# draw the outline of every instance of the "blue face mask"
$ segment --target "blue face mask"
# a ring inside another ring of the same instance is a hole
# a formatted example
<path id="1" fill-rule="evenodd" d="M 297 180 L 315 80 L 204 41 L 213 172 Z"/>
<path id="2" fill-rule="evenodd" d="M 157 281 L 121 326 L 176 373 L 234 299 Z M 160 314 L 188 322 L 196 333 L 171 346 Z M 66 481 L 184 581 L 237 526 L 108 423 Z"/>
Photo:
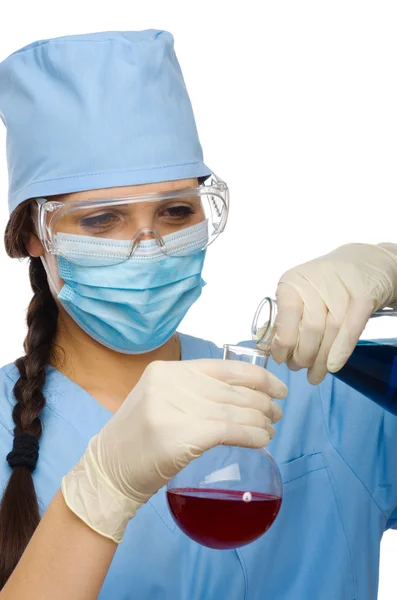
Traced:
<path id="1" fill-rule="evenodd" d="M 171 255 L 165 255 L 154 240 L 140 242 L 133 256 L 120 264 L 112 264 L 122 241 L 95 239 L 95 254 L 86 251 L 94 244 L 91 237 L 58 234 L 57 242 L 63 255 L 58 257 L 59 275 L 65 282 L 58 296 L 65 309 L 81 328 L 100 343 L 116 351 L 129 354 L 145 353 L 160 347 L 170 339 L 191 306 L 198 299 L 205 284 L 201 276 L 205 255 L 205 240 L 208 236 L 207 223 L 189 228 L 189 236 L 184 235 L 184 252 L 189 244 L 189 255 L 178 255 L 178 243 Z M 163 237 L 171 247 L 178 239 L 178 233 Z M 68 254 L 73 260 L 67 259 Z"/>

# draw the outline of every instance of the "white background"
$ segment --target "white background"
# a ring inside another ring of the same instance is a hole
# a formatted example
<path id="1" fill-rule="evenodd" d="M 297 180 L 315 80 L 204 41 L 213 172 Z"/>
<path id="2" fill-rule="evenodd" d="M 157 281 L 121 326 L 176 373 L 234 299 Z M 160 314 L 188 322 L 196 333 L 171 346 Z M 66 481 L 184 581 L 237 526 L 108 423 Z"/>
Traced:
<path id="1" fill-rule="evenodd" d="M 47 2 L 43 0 L 14 2 L 3 0 L 0 24 L 0 58 L 37 39 L 103 30 L 160 28 L 169 30 L 175 35 L 176 49 L 192 100 L 207 164 L 228 183 L 231 189 L 231 214 L 226 233 L 209 251 L 204 275 L 208 283 L 202 299 L 190 312 L 181 330 L 222 343 L 248 339 L 252 314 L 261 296 L 273 294 L 278 278 L 285 269 L 349 241 L 396 241 L 397 143 L 397 4 L 392 1 L 286 0 L 275 2 L 247 0 L 243 2 L 167 0 L 139 2 L 114 0 L 104 3 L 89 1 Z M 25 310 L 30 294 L 26 265 L 8 259 L 0 248 L 0 364 L 10 362 L 22 352 Z M 386 534 L 382 546 L 380 600 L 395 600 L 397 593 L 397 535 Z M 0 220 L 2 229 L 7 219 L 7 176 L 5 162 L 5 134 L 0 132 Z"/>

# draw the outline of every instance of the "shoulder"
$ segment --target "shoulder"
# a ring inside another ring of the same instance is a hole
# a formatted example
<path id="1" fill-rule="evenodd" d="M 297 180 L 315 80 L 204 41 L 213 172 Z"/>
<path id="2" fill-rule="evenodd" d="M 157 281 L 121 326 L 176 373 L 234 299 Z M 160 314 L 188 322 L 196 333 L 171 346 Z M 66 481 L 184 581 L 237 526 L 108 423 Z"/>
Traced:
<path id="1" fill-rule="evenodd" d="M 10 384 L 12 388 L 13 387 L 19 376 L 18 370 L 14 363 L 9 364 L 4 366 L 0 368 L 0 388 L 2 391 L 4 385 L 8 387 Z"/>
<path id="2" fill-rule="evenodd" d="M 12 433 L 13 426 L 12 415 L 12 411 L 15 401 L 13 390 L 15 383 L 18 379 L 19 376 L 18 371 L 14 364 L 10 364 L 0 368 L 0 425 L 2 428 L 4 434 L 4 428 Z"/>
<path id="3" fill-rule="evenodd" d="M 19 372 L 15 364 L 12 363 L 0 368 L 0 436 L 3 436 L 6 430 L 12 435 L 14 427 L 12 412 L 15 404 L 14 387 L 19 377 Z M 56 404 L 58 400 L 62 399 L 65 386 L 69 381 L 54 369 L 47 368 L 45 383 L 43 390 L 47 402 L 44 410 L 41 415 L 42 421 L 47 421 L 54 414 L 54 410 L 49 410 L 49 408 Z M 74 396 L 77 390 L 73 390 Z"/>
<path id="4" fill-rule="evenodd" d="M 18 378 L 18 371 L 15 365 L 11 364 L 0 368 L 0 485 L 2 489 L 9 475 L 8 465 L 5 460 L 6 454 L 12 449 L 14 424 L 12 417 L 12 413 L 15 401 L 13 390 L 15 383 Z"/>
<path id="5" fill-rule="evenodd" d="M 184 334 L 178 332 L 178 336 L 180 341 L 182 358 L 184 360 L 190 360 L 202 358 L 222 358 L 222 349 L 220 348 L 214 343 L 208 340 L 203 339 Z"/>

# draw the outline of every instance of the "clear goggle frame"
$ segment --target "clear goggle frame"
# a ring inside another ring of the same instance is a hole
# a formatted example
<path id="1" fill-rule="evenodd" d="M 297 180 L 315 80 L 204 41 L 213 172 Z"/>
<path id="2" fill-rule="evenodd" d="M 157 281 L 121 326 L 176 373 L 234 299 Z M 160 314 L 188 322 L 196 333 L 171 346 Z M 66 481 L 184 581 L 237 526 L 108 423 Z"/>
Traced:
<path id="1" fill-rule="evenodd" d="M 226 183 L 213 174 L 197 187 L 174 190 L 163 193 L 151 193 L 113 198 L 70 201 L 65 202 L 42 198 L 37 198 L 37 228 L 39 237 L 46 251 L 77 263 L 84 262 L 84 257 L 96 255 L 103 252 L 108 264 L 123 262 L 155 245 L 159 252 L 168 255 L 184 256 L 206 249 L 223 231 L 227 222 L 229 207 L 229 191 Z"/>

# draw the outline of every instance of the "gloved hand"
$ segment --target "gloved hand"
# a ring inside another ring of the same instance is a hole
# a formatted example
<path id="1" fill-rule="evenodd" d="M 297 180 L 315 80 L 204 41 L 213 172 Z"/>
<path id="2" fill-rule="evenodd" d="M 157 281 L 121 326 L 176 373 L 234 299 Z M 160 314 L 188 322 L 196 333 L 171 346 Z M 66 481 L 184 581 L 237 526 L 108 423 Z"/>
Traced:
<path id="1" fill-rule="evenodd" d="M 120 542 L 128 522 L 142 505 L 193 459 L 215 446 L 222 444 L 254 448 L 264 447 L 275 433 L 271 423 L 279 420 L 282 415 L 281 409 L 271 398 L 285 398 L 287 387 L 273 375 L 261 368 L 244 362 L 202 359 L 193 361 L 173 362 L 156 361 L 150 364 L 138 383 L 117 412 L 97 435 L 93 437 L 82 459 L 62 480 L 62 490 L 67 506 L 91 528 L 116 542 Z"/>
<path id="2" fill-rule="evenodd" d="M 323 380 L 327 372 L 335 372 L 341 369 L 353 351 L 368 320 L 376 310 L 397 304 L 397 245 L 386 243 L 381 245 L 358 244 L 345 245 L 326 255 L 291 269 L 281 277 L 277 291 L 277 308 L 276 331 L 272 345 L 272 355 L 278 363 L 285 362 L 293 370 L 308 368 L 308 378 L 311 383 L 318 384 Z"/>

